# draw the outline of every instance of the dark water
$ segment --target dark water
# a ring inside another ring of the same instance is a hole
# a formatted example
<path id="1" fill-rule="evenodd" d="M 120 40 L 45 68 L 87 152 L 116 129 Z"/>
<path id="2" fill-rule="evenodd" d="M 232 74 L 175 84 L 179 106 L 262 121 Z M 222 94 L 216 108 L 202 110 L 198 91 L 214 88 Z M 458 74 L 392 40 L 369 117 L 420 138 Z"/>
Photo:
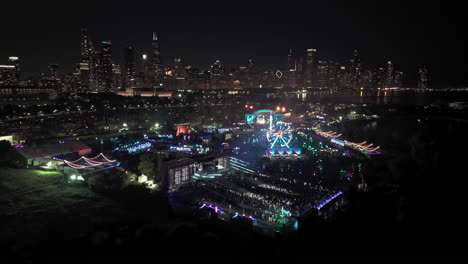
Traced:
<path id="1" fill-rule="evenodd" d="M 393 105 L 409 105 L 424 106 L 432 104 L 445 104 L 458 101 L 468 101 L 468 92 L 464 91 L 458 92 L 436 92 L 416 93 L 412 91 L 402 91 L 398 92 L 392 91 L 381 91 L 377 92 L 365 91 L 361 92 L 357 90 L 352 92 L 320 92 L 300 93 L 295 95 L 297 99 L 304 101 L 317 102 L 345 103 L 350 104 L 362 104 Z"/>
<path id="2" fill-rule="evenodd" d="M 409 153 L 414 142 L 414 138 L 419 138 L 423 137 L 438 142 L 442 142 L 447 139 L 458 136 L 463 136 L 463 131 L 468 131 L 468 123 L 461 118 L 457 118 L 451 119 L 450 113 L 442 115 L 430 114 L 415 110 L 414 112 L 409 111 L 405 114 L 392 115 L 394 114 L 384 115 L 377 120 L 369 121 L 344 121 L 331 127 L 333 131 L 338 131 L 343 134 L 344 138 L 356 142 L 366 141 L 375 145 L 380 145 L 383 149 L 406 152 Z M 392 93 L 388 92 L 386 96 L 377 95 L 377 93 L 349 94 L 336 95 L 332 100 L 342 103 L 367 104 L 375 104 L 383 106 L 388 105 L 393 108 L 414 106 L 418 107 L 432 105 L 446 106 L 448 103 L 458 101 L 468 101 L 468 92 L 433 92 L 418 94 L 410 92 L 402 92 Z M 326 95 L 321 97 L 331 99 L 330 95 Z"/>

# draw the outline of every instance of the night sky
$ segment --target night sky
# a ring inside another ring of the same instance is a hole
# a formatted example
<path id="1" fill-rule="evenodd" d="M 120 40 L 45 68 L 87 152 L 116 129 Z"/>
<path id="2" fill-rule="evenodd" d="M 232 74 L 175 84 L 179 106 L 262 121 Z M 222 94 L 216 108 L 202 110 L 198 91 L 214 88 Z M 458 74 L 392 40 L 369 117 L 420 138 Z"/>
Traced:
<path id="1" fill-rule="evenodd" d="M 149 50 L 153 31 L 158 32 L 164 65 L 171 64 L 175 56 L 181 56 L 184 62 L 202 70 L 215 60 L 220 58 L 228 68 L 246 65 L 248 58 L 253 57 L 258 67 L 276 69 L 286 67 L 288 48 L 292 48 L 298 53 L 304 53 L 306 48 L 317 48 L 320 58 L 348 62 L 355 48 L 359 49 L 364 67 L 385 67 L 387 61 L 392 60 L 396 70 L 404 71 L 404 87 L 416 87 L 418 65 L 426 64 L 430 75 L 430 87 L 441 87 L 467 85 L 466 70 L 464 66 L 466 47 L 463 8 L 458 4 L 433 4 L 428 1 L 374 1 L 366 3 L 362 1 L 310 1 L 306 4 L 287 0 L 280 3 L 272 1 L 261 4 L 235 1 L 202 2 L 188 5 L 182 2 L 172 5 L 162 4 L 158 1 L 100 1 L 96 3 L 85 1 L 37 1 L 33 4 L 6 4 L 2 3 L 2 20 L 0 50 L 0 63 L 6 63 L 9 56 L 20 57 L 24 77 L 45 72 L 49 63 L 58 63 L 62 74 L 71 72 L 80 58 L 80 27 L 86 26 L 92 41 L 112 40 L 114 60 L 122 64 L 123 47 L 133 45 L 139 51 Z"/>

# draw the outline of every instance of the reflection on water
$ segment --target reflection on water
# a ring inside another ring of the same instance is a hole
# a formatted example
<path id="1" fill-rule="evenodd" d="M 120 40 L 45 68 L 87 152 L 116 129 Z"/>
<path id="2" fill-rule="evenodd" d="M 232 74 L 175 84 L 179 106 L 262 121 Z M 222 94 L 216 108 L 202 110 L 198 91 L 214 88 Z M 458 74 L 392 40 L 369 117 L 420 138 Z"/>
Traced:
<path id="1" fill-rule="evenodd" d="M 323 99 L 329 99 L 336 103 L 363 104 L 407 104 L 423 106 L 439 102 L 468 101 L 468 92 L 437 92 L 417 93 L 410 91 L 371 91 L 331 92 L 325 92 L 308 92 L 308 94 L 303 92 L 290 95 L 281 94 L 281 98 L 295 98 L 300 99 L 303 101 L 319 101 Z"/>

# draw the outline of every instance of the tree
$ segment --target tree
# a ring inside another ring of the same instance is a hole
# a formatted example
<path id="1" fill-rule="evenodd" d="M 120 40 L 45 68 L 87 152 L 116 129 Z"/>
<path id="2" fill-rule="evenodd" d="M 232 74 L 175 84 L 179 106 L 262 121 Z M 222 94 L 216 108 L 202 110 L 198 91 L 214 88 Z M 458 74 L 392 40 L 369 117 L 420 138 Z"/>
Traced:
<path id="1" fill-rule="evenodd" d="M 0 143 L 0 160 L 4 160 L 5 159 L 8 152 L 11 148 L 11 143 L 9 141 L 5 140 L 1 140 Z"/>
<path id="2" fill-rule="evenodd" d="M 148 179 L 152 179 L 156 181 L 157 181 L 156 177 L 158 173 L 158 155 L 155 154 L 150 152 L 147 152 L 140 157 L 140 162 L 138 166 L 138 169 L 140 172 L 148 177 Z"/>

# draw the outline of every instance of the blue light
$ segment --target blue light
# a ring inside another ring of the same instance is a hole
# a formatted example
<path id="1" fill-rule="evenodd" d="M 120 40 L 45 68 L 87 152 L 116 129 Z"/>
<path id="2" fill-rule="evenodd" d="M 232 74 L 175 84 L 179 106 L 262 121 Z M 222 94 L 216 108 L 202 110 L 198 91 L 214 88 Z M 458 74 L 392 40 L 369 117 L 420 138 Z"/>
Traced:
<path id="1" fill-rule="evenodd" d="M 298 230 L 298 221 L 296 221 L 293 225 L 293 229 L 296 230 Z"/>

